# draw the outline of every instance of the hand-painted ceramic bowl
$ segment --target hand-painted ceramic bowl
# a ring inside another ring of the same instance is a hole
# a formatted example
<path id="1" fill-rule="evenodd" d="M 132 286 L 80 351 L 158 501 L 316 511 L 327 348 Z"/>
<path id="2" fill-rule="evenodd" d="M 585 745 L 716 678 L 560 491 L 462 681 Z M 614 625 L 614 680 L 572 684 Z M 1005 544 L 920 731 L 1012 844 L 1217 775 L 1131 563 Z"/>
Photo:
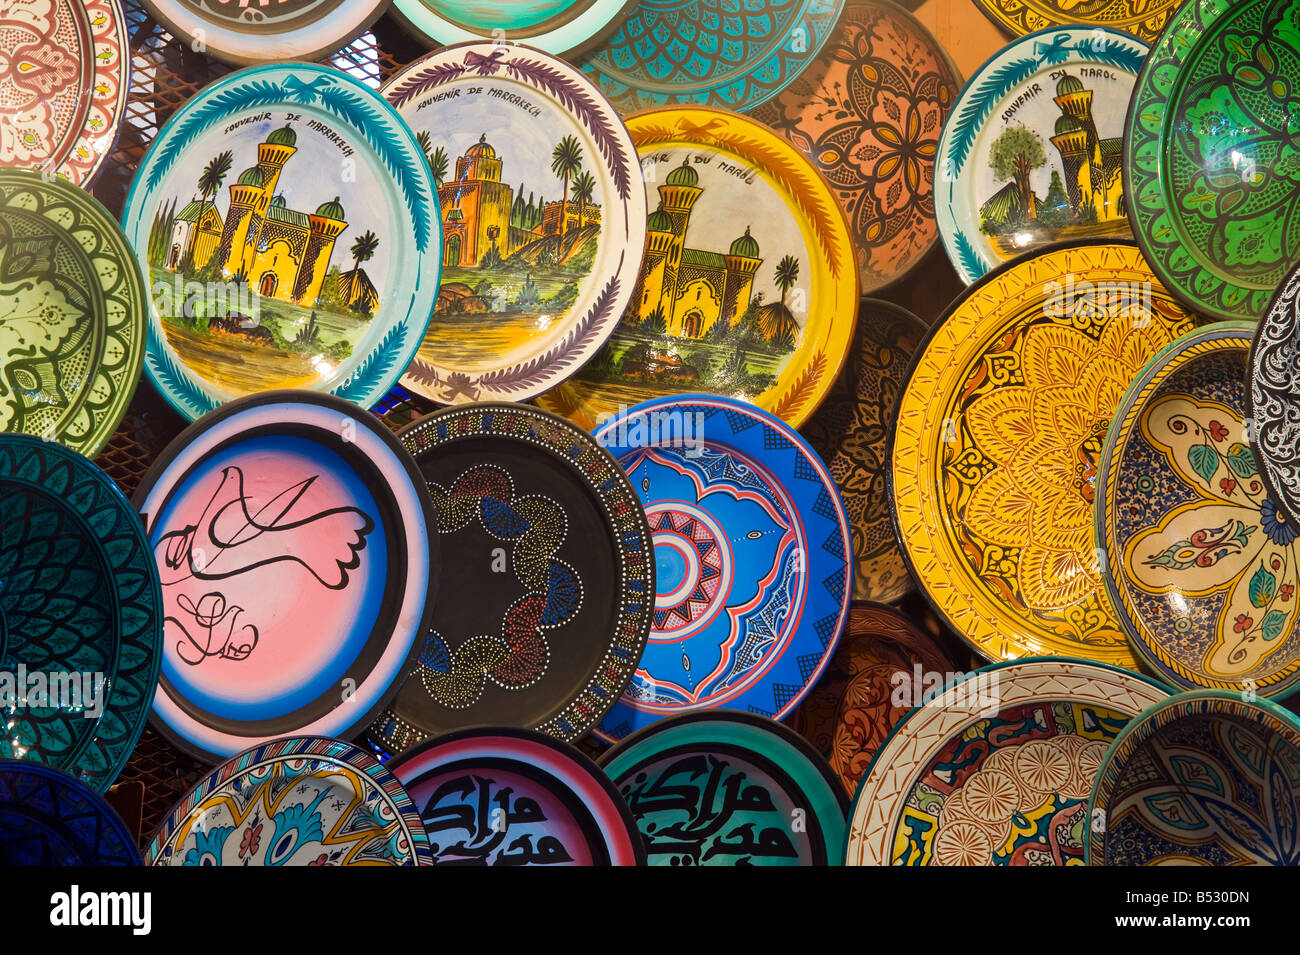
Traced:
<path id="1" fill-rule="evenodd" d="M 1123 397 L 1103 450 L 1097 485 L 1096 535 L 1104 557 L 1104 576 L 1114 608 L 1144 662 L 1165 681 L 1182 688 L 1218 688 L 1276 697 L 1293 691 L 1300 677 L 1300 630 L 1297 612 L 1300 550 L 1295 523 L 1282 516 L 1262 476 L 1247 423 L 1248 353 L 1255 326 L 1235 322 L 1206 325 L 1180 338 L 1147 365 Z"/>
<path id="2" fill-rule="evenodd" d="M 1279 510 L 1293 526 L 1300 527 L 1300 269 L 1295 269 L 1281 285 L 1255 331 L 1250 357 L 1247 418 L 1253 423 L 1252 444 L 1261 465 L 1259 474 Z"/>
<path id="3" fill-rule="evenodd" d="M 1045 658 L 996 665 L 969 673 L 923 673 L 920 684 L 910 676 L 895 689 L 917 707 L 894 729 L 863 778 L 850 811 L 847 865 L 1081 865 L 1084 861 L 1087 800 L 1107 745 L 1131 718 L 1168 697 L 1168 689 L 1151 679 L 1119 669 L 1080 660 Z"/>
<path id="4" fill-rule="evenodd" d="M 1181 5 L 1181 0 L 972 0 L 988 18 L 1013 35 L 1023 35 L 1052 26 L 1077 25 L 1108 28 L 1133 34 L 1148 43 L 1154 42 L 1171 15 Z"/>
<path id="5" fill-rule="evenodd" d="M 484 40 L 522 44 L 571 60 L 615 29 L 634 0 L 513 0 L 505 3 L 488 0 L 396 0 L 393 7 L 394 16 L 433 47 Z"/>
<path id="6" fill-rule="evenodd" d="M 142 864 L 136 841 L 120 817 L 94 790 L 63 772 L 27 761 L 0 760 L 0 867 L 35 866 L 138 866 Z"/>
<path id="7" fill-rule="evenodd" d="M 1264 700 L 1246 701 L 1238 694 L 1207 690 L 1172 696 L 1133 719 L 1107 750 L 1089 801 L 1088 865 L 1132 866 L 1159 865 L 1300 865 L 1297 824 L 1300 813 L 1300 721 L 1289 712 Z"/>

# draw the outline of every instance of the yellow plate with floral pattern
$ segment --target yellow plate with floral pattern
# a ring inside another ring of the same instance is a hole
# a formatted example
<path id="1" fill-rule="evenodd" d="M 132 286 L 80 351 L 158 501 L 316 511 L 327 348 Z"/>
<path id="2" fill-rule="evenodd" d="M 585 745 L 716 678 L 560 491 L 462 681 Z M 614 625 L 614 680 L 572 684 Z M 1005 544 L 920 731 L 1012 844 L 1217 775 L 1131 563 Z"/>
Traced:
<path id="1" fill-rule="evenodd" d="M 627 126 L 640 157 L 648 197 L 645 257 L 631 300 L 602 350 L 571 378 L 538 398 L 539 405 L 591 429 L 641 401 L 684 393 L 710 393 L 748 400 L 797 427 L 809 417 L 832 387 L 852 342 L 859 301 L 859 277 L 847 221 L 826 181 L 801 153 L 767 127 L 745 117 L 710 108 L 664 108 L 629 116 Z"/>
<path id="2" fill-rule="evenodd" d="M 1106 593 L 1093 534 L 1095 479 L 1105 436 L 1125 389 L 1152 357 L 1193 325 L 1193 320 L 1156 279 L 1134 242 L 1111 240 L 1055 247 L 1005 264 L 966 290 L 940 319 L 916 357 L 902 397 L 890 453 L 889 496 L 896 526 L 911 571 L 939 613 L 979 653 L 995 662 L 1033 655 L 1064 655 L 1136 669 L 1137 661 Z"/>

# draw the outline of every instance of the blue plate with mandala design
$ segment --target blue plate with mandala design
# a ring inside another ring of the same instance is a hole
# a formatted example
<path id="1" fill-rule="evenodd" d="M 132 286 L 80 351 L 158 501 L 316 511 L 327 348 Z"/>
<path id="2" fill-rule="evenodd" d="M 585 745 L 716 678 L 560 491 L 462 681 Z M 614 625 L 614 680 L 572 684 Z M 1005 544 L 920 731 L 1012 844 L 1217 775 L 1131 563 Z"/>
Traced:
<path id="1" fill-rule="evenodd" d="M 417 866 L 433 864 L 433 853 L 416 807 L 396 778 L 373 757 L 347 742 L 321 737 L 282 738 L 250 749 L 228 760 L 191 790 L 172 811 L 150 843 L 144 857 L 149 865 L 188 866 Z"/>
<path id="2" fill-rule="evenodd" d="M 1103 577 L 1121 623 L 1146 663 L 1165 681 L 1182 688 L 1217 688 L 1277 696 L 1293 692 L 1300 677 L 1300 631 L 1297 612 L 1300 548 L 1295 527 L 1279 511 L 1266 486 L 1248 434 L 1248 355 L 1255 329 L 1251 323 L 1222 323 L 1203 327 L 1181 337 L 1152 360 L 1125 394 L 1107 437 L 1097 483 L 1097 540 L 1105 556 Z"/>
<path id="3" fill-rule="evenodd" d="M 590 54 L 582 66 L 623 114 L 655 106 L 692 104 L 749 110 L 779 93 L 817 57 L 835 25 L 846 0 L 774 0 L 764 3 L 737 3 L 724 0 L 639 0 L 626 14 L 617 30 Z"/>
<path id="4" fill-rule="evenodd" d="M 126 763 L 148 718 L 162 660 L 162 601 L 159 579 L 139 518 L 110 478 L 80 455 L 57 444 L 26 436 L 0 434 L 0 720 L 6 728 L 0 740 L 0 758 L 19 758 L 65 771 L 96 792 L 106 791 Z"/>
<path id="5" fill-rule="evenodd" d="M 852 553 L 846 512 L 829 470 L 801 436 L 777 418 L 745 402 L 713 396 L 693 395 L 643 402 L 598 429 L 595 437 L 618 459 L 641 499 L 650 527 L 656 565 L 653 627 L 634 677 L 596 732 L 611 742 L 666 716 L 725 707 L 780 719 L 792 711 L 827 666 L 840 635 L 851 598 Z"/>
<path id="6" fill-rule="evenodd" d="M 291 389 L 327 392 L 367 408 L 379 401 L 396 382 L 419 349 L 438 295 L 442 257 L 441 217 L 432 172 L 415 135 L 387 102 L 369 87 L 337 70 L 306 63 L 246 69 L 209 84 L 165 124 L 142 161 L 123 211 L 123 227 L 149 285 L 151 303 L 145 367 L 152 382 L 180 413 L 192 420 L 233 399 L 270 390 Z"/>
<path id="7" fill-rule="evenodd" d="M 1130 722 L 1111 745 L 1103 760 L 1089 802 L 1087 864 L 1119 866 L 1154 865 L 1300 865 L 1300 719 L 1265 699 L 1246 703 L 1239 694 L 1205 690 L 1177 695 L 1155 705 Z"/>
<path id="8" fill-rule="evenodd" d="M 0 867 L 66 865 L 89 866 L 140 866 L 141 859 L 133 837 L 119 816 L 95 791 L 65 773 L 26 761 L 0 760 Z"/>

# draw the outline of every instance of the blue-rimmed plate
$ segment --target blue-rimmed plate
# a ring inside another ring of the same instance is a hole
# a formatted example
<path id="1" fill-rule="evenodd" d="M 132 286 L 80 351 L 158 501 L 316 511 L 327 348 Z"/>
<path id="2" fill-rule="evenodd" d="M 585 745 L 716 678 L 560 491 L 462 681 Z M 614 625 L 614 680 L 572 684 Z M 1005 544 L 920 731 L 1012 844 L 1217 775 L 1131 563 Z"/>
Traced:
<path id="1" fill-rule="evenodd" d="M 65 773 L 24 761 L 0 760 L 0 867 L 63 865 L 92 866 L 140 866 L 142 862 L 135 840 L 120 817 L 95 791 Z"/>
<path id="2" fill-rule="evenodd" d="M 157 389 L 184 415 L 192 420 L 234 398 L 265 391 L 290 388 L 327 392 L 369 408 L 396 382 L 419 347 L 438 293 L 442 244 L 437 194 L 429 166 L 413 133 L 379 95 L 345 74 L 325 67 L 295 64 L 242 70 L 207 86 L 167 122 L 141 163 L 124 210 L 123 225 L 149 285 L 152 300 L 145 368 Z"/>
<path id="3" fill-rule="evenodd" d="M 852 554 L 847 516 L 834 481 L 820 458 L 790 426 L 748 403 L 715 396 L 691 395 L 641 403 L 597 430 L 596 437 L 622 464 L 640 498 L 649 521 L 656 562 L 654 620 L 648 643 L 627 690 L 601 723 L 597 733 L 611 742 L 666 716 L 723 707 L 740 708 L 778 719 L 791 712 L 828 664 L 841 632 L 851 597 Z"/>
<path id="4" fill-rule="evenodd" d="M 1085 238 L 1130 236 L 1121 172 L 1124 123 L 1129 98 L 1149 48 L 1134 36 L 1107 29 L 1076 26 L 1045 29 L 1011 43 L 988 60 L 966 84 L 945 121 L 936 160 L 935 210 L 943 242 L 956 272 L 969 284 L 1004 261 L 1054 242 Z"/>

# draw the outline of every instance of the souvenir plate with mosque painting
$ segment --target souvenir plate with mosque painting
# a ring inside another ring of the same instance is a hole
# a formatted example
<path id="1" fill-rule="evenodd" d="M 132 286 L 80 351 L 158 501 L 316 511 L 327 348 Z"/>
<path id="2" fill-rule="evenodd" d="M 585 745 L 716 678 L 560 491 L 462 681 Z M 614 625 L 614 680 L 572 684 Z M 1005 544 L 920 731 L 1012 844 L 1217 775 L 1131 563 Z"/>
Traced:
<path id="1" fill-rule="evenodd" d="M 1079 25 L 1116 29 L 1134 35 L 1148 43 L 1154 43 L 1173 12 L 1181 5 L 1182 0 L 973 0 L 976 6 L 991 20 L 1013 35 L 1023 35 L 1052 26 Z"/>
<path id="2" fill-rule="evenodd" d="M 392 78 L 381 92 L 413 129 L 432 166 L 443 223 L 442 281 L 434 311 L 418 353 L 402 380 L 407 388 L 443 404 L 488 400 L 523 401 L 563 381 L 595 354 L 614 331 L 635 290 L 645 240 L 646 202 L 636 151 L 620 118 L 598 90 L 580 73 L 558 58 L 510 44 L 474 43 L 448 48 L 425 57 Z"/>
<path id="3" fill-rule="evenodd" d="M 887 0 L 854 0 L 847 5 L 821 55 L 778 96 L 749 111 L 753 117 L 771 126 L 806 153 L 826 176 L 849 221 L 861 276 L 862 293 L 866 295 L 896 280 L 918 263 L 938 240 L 934 193 L 934 163 L 942 124 L 957 95 L 961 80 L 942 46 L 914 16 Z"/>
<path id="4" fill-rule="evenodd" d="M 437 591 L 437 535 L 430 535 L 430 504 L 415 463 L 378 418 L 340 399 L 296 391 L 253 396 L 225 405 L 189 427 L 167 447 L 142 482 L 135 496 L 162 581 L 166 641 L 158 690 L 153 701 L 154 725 L 181 749 L 212 761 L 274 737 L 303 732 L 346 738 L 363 728 L 394 694 L 427 629 Z"/>
<path id="5" fill-rule="evenodd" d="M 0 165 L 33 168 L 61 175 L 86 189 L 92 183 L 114 145 L 123 119 L 130 85 L 130 54 L 126 15 L 119 0 L 27 0 L 6 5 L 0 12 L 0 36 L 4 36 L 4 52 L 0 57 Z"/>
<path id="6" fill-rule="evenodd" d="M 1242 865 L 1297 866 L 1300 862 L 1296 820 L 1300 817 L 1300 720 L 1287 710 L 1265 699 L 1243 700 L 1242 694 L 1219 690 L 1202 690 L 1173 696 L 1129 722 L 1107 751 L 1089 801 L 1088 865 L 1135 866 L 1170 865 L 1238 866 Z"/>
<path id="7" fill-rule="evenodd" d="M 847 517 L 834 481 L 826 467 L 792 427 L 743 400 L 691 394 L 643 403 L 605 425 L 595 436 L 629 475 L 650 523 L 656 568 L 653 604 L 654 625 L 628 688 L 596 730 L 610 743 L 664 717 L 717 708 L 741 708 L 780 720 L 795 708 L 829 664 L 847 614 L 851 591 L 852 550 Z"/>
<path id="8" fill-rule="evenodd" d="M 1103 450 L 1097 484 L 1097 540 L 1105 555 L 1105 582 L 1119 618 L 1145 663 L 1166 682 L 1182 688 L 1220 688 L 1276 697 L 1291 692 L 1300 678 L 1300 630 L 1297 626 L 1299 544 L 1295 525 L 1283 516 L 1270 493 L 1248 434 L 1248 357 L 1255 324 L 1234 322 L 1204 326 L 1179 339 L 1152 361 L 1124 394 Z"/>
<path id="9" fill-rule="evenodd" d="M 619 697 L 637 667 L 651 623 L 654 569 L 650 559 L 650 534 L 640 502 L 616 460 L 591 435 L 564 419 L 522 404 L 481 403 L 446 409 L 416 421 L 400 432 L 401 443 L 414 455 L 433 501 L 433 517 L 443 551 L 454 555 L 435 574 L 442 598 L 425 630 L 419 654 L 392 705 L 370 726 L 368 737 L 380 749 L 398 755 L 432 736 L 472 726 L 512 726 L 533 729 L 567 742 L 584 734 Z"/>
<path id="10" fill-rule="evenodd" d="M 487 0 L 396 0 L 393 9 L 395 16 L 416 31 L 434 47 L 484 40 L 524 44 L 551 54 L 572 59 L 574 54 L 600 40 L 615 27 L 621 16 L 636 0 L 514 0 L 504 3 Z"/>
<path id="11" fill-rule="evenodd" d="M 891 447 L 889 496 L 899 536 L 913 575 L 948 625 L 991 661 L 1055 653 L 1135 668 L 1138 662 L 1105 591 L 1093 533 L 1094 483 L 1107 429 L 1130 382 L 1159 351 L 1192 326 L 1192 320 L 1155 279 L 1133 242 L 1094 241 L 1049 249 L 1002 266 L 971 287 L 947 310 L 918 352 L 902 397 Z"/>
<path id="12" fill-rule="evenodd" d="M 231 399 L 263 391 L 287 388 L 327 392 L 369 408 L 395 383 L 417 351 L 435 303 L 443 250 L 436 188 L 416 137 L 381 96 L 340 71 L 304 63 L 237 71 L 203 89 L 166 123 L 141 163 L 124 210 L 123 224 L 151 290 L 152 308 L 145 368 L 158 390 L 184 415 L 193 420 Z"/>
<path id="13" fill-rule="evenodd" d="M 956 677 L 945 686 L 932 689 L 905 683 L 918 705 L 894 730 L 879 751 L 858 788 L 850 813 L 846 861 L 848 865 L 1082 865 L 1087 825 L 1087 800 L 1108 745 L 1131 718 L 1169 697 L 1169 689 L 1149 678 L 1109 666 L 1058 657 L 995 665 Z"/>
<path id="14" fill-rule="evenodd" d="M 642 838 L 620 793 L 601 769 L 576 749 L 547 735 L 523 729 L 490 728 L 453 732 L 427 742 L 387 765 L 414 801 L 429 837 L 435 865 L 484 866 L 634 866 L 646 863 Z"/>
<path id="15" fill-rule="evenodd" d="M 938 226 L 951 262 L 961 278 L 970 283 L 1000 263 L 1053 242 L 1101 236 L 1130 237 L 1121 171 L 1125 114 L 1148 48 L 1141 40 L 1113 30 L 1075 26 L 1039 31 L 1010 44 L 986 62 L 961 91 L 945 122 L 938 149 L 935 204 Z"/>
<path id="16" fill-rule="evenodd" d="M 625 800 L 646 843 L 649 864 L 669 866 L 839 866 L 845 831 L 846 796 L 822 757 L 787 727 L 761 716 L 730 710 L 682 715 L 653 725 L 627 738 L 603 757 L 601 765 Z M 802 815 L 805 827 L 790 826 L 791 817 Z"/>
<path id="17" fill-rule="evenodd" d="M 393 774 L 371 755 L 344 741 L 319 737 L 287 737 L 250 748 L 220 765 L 181 799 L 162 824 L 145 851 L 146 863 L 156 866 L 416 866 L 433 864 L 433 854 L 414 802 Z"/>
<path id="18" fill-rule="evenodd" d="M 606 345 L 572 378 L 539 398 L 539 404 L 590 429 L 643 400 L 702 392 L 743 398 L 797 426 L 807 419 L 833 385 L 851 344 L 859 301 L 857 270 L 847 223 L 827 183 L 796 148 L 755 121 L 718 110 L 693 108 L 646 111 L 627 120 L 650 198 L 645 258 L 630 301 Z"/>

